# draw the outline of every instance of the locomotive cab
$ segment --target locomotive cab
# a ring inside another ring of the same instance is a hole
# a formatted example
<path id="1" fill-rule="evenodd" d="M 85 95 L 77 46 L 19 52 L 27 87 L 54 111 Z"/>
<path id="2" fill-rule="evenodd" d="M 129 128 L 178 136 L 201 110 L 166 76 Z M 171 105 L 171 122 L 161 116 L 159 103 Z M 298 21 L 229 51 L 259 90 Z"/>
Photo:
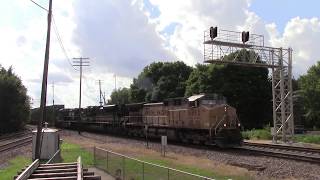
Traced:
<path id="1" fill-rule="evenodd" d="M 199 117 L 195 117 L 194 119 L 200 119 L 200 128 L 209 130 L 209 134 L 207 142 L 211 144 L 215 144 L 220 147 L 229 147 L 238 146 L 242 143 L 242 139 L 240 131 L 240 123 L 237 117 L 236 110 L 235 108 L 227 104 L 225 97 L 214 94 L 202 94 L 198 95 L 195 95 L 188 98 L 189 102 L 189 106 L 199 109 Z"/>

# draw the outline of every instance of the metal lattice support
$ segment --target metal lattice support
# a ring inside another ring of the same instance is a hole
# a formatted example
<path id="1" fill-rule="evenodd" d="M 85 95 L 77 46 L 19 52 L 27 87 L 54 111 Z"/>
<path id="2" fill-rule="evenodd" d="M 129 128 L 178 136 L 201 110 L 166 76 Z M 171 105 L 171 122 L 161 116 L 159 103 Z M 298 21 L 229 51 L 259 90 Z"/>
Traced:
<path id="1" fill-rule="evenodd" d="M 223 64 L 230 64 L 244 66 L 261 67 L 272 68 L 272 84 L 273 106 L 273 119 L 274 123 L 273 136 L 273 142 L 277 142 L 280 138 L 285 142 L 290 142 L 294 134 L 293 106 L 292 99 L 292 49 L 284 49 L 264 46 L 264 37 L 260 35 L 251 34 L 248 42 L 244 43 L 241 42 L 241 32 L 223 30 L 219 30 L 216 37 L 213 40 L 209 35 L 208 31 L 204 31 L 204 62 L 208 63 Z M 250 62 L 246 59 L 238 61 L 238 55 L 240 55 L 240 50 L 244 49 L 255 53 L 249 53 L 250 57 L 249 56 Z M 233 52 L 235 55 L 233 60 L 223 58 Z"/>

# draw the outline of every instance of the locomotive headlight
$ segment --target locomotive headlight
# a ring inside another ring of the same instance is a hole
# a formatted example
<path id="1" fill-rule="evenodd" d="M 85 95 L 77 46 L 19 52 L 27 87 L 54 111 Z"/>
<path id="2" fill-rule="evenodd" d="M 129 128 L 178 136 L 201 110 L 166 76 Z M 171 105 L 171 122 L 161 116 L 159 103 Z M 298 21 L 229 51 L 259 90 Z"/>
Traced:
<path id="1" fill-rule="evenodd" d="M 224 110 L 226 113 L 227 109 L 227 106 L 225 106 Z"/>
<path id="2" fill-rule="evenodd" d="M 241 125 L 239 122 L 238 124 L 239 128 Z"/>
<path id="3" fill-rule="evenodd" d="M 226 127 L 228 125 L 224 124 L 223 126 Z"/>

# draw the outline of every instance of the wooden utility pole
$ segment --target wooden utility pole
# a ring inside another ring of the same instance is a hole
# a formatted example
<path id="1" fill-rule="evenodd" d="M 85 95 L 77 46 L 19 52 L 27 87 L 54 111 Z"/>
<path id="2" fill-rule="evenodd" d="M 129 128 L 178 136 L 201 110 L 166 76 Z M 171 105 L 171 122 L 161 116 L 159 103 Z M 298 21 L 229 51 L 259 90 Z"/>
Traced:
<path id="1" fill-rule="evenodd" d="M 52 109 L 53 119 L 52 126 L 55 126 L 55 119 L 56 121 L 55 114 L 55 109 L 54 94 L 54 81 L 52 84 Z"/>
<path id="2" fill-rule="evenodd" d="M 89 66 L 89 61 L 82 61 L 85 60 L 89 60 L 89 58 L 85 58 L 82 57 L 78 58 L 72 58 L 77 61 L 73 61 L 73 66 L 79 66 L 80 68 L 80 80 L 79 97 L 79 117 L 78 130 L 78 134 L 81 134 L 81 126 L 80 126 L 82 118 L 81 102 L 82 90 L 82 68 L 85 66 Z"/>
<path id="3" fill-rule="evenodd" d="M 81 96 L 82 92 L 81 94 L 82 90 L 82 67 L 87 66 L 89 66 L 89 61 L 84 61 L 82 60 L 87 60 L 90 58 L 85 58 L 82 57 L 78 58 L 72 58 L 79 61 L 73 61 L 74 65 L 72 66 L 79 66 L 80 68 L 80 82 L 79 97 L 79 112 L 81 109 Z"/>
<path id="4" fill-rule="evenodd" d="M 52 0 L 49 0 L 49 7 L 47 25 L 47 32 L 46 47 L 44 63 L 43 77 L 42 82 L 41 98 L 40 109 L 40 118 L 38 122 L 37 131 L 36 141 L 35 152 L 35 159 L 40 159 L 41 147 L 39 146 L 43 143 L 39 142 L 41 141 L 43 120 L 45 119 L 46 102 L 47 88 L 48 67 L 49 61 L 49 55 L 50 41 L 50 37 L 52 10 Z"/>
<path id="5" fill-rule="evenodd" d="M 100 96 L 100 102 L 99 100 L 100 106 L 103 106 L 102 97 L 103 95 L 101 89 L 101 80 L 98 80 L 99 86 L 99 96 L 100 94 L 99 98 Z"/>

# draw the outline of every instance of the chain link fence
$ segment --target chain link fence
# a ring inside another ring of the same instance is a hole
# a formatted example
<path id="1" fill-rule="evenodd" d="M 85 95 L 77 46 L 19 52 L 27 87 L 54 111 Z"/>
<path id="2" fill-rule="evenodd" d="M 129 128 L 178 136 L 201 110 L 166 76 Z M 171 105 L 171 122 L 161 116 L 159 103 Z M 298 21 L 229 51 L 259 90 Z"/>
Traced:
<path id="1" fill-rule="evenodd" d="M 158 165 L 133 158 L 120 154 L 111 151 L 96 147 L 94 147 L 94 166 L 105 171 L 115 178 L 119 180 L 179 180 L 214 180 L 211 178 L 202 176 L 190 173 L 175 169 L 163 166 Z"/>

